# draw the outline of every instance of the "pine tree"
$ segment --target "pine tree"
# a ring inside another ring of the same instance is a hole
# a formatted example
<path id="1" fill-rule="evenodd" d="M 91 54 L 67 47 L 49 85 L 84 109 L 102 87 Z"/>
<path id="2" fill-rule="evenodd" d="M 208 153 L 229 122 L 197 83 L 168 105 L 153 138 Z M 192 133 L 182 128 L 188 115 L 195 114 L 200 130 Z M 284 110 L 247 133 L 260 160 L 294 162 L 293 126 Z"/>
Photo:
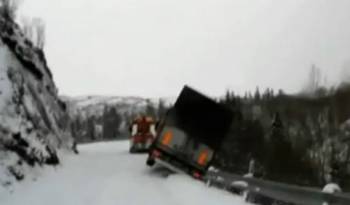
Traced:
<path id="1" fill-rule="evenodd" d="M 166 107 L 164 101 L 165 100 L 160 99 L 158 105 L 157 114 L 159 120 L 161 118 L 165 115 L 166 111 Z"/>
<path id="2" fill-rule="evenodd" d="M 94 117 L 89 117 L 87 121 L 87 136 L 88 140 L 95 140 L 95 122 Z"/>
<path id="3" fill-rule="evenodd" d="M 273 180 L 282 181 L 286 182 L 290 181 L 291 174 L 294 170 L 295 165 L 293 164 L 295 161 L 293 157 L 293 151 L 290 143 L 287 138 L 286 133 L 284 129 L 284 126 L 279 113 L 276 113 L 273 120 L 271 128 L 270 137 L 270 142 L 267 150 L 269 153 L 267 156 L 267 164 L 268 176 Z"/>
<path id="4" fill-rule="evenodd" d="M 146 106 L 145 113 L 147 116 L 151 116 L 151 117 L 155 118 L 157 114 L 155 107 L 153 105 L 150 100 L 147 100 L 147 104 Z"/>
<path id="5" fill-rule="evenodd" d="M 118 137 L 118 136 L 120 133 L 119 128 L 122 122 L 122 118 L 118 112 L 117 111 L 115 107 L 107 108 L 107 105 L 104 110 L 103 119 L 103 138 L 106 139 L 112 139 Z"/>
<path id="6" fill-rule="evenodd" d="M 258 102 L 259 101 L 261 100 L 261 95 L 260 94 L 259 87 L 257 87 L 254 95 L 254 100 Z"/>

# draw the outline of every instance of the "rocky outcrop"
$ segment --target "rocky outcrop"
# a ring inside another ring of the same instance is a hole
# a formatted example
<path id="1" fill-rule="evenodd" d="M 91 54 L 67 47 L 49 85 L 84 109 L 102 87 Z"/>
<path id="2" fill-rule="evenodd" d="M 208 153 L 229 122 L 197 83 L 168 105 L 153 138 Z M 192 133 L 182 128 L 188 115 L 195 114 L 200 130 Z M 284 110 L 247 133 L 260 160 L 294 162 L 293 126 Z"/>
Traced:
<path id="1" fill-rule="evenodd" d="M 21 180 L 25 178 L 27 173 L 36 167 L 47 165 L 57 165 L 60 161 L 58 152 L 61 150 L 70 150 L 73 144 L 73 140 L 69 131 L 69 117 L 67 113 L 65 104 L 59 99 L 57 89 L 53 80 L 53 76 L 48 67 L 43 51 L 33 46 L 31 42 L 25 38 L 18 25 L 10 20 L 6 20 L 0 17 L 0 185 L 8 185 L 16 180 Z"/>

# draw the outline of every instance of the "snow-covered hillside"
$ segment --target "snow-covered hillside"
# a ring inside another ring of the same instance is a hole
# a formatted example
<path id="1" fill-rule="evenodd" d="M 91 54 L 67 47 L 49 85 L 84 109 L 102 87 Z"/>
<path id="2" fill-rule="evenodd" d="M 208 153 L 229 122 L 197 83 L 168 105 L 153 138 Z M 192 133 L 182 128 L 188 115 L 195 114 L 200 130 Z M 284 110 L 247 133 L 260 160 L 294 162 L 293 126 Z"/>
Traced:
<path id="1" fill-rule="evenodd" d="M 150 99 L 138 97 L 99 96 L 88 96 L 84 97 L 61 97 L 67 103 L 70 116 L 73 122 L 72 127 L 72 132 L 78 142 L 87 142 L 105 140 L 120 137 L 124 138 L 128 136 L 128 129 L 132 121 L 137 115 L 144 114 L 155 117 L 157 119 L 165 114 L 166 110 L 174 103 L 174 99 L 170 98 L 154 99 Z"/>
<path id="2" fill-rule="evenodd" d="M 101 116 L 105 107 L 106 106 L 111 107 L 115 107 L 119 113 L 137 113 L 144 112 L 148 106 L 158 107 L 160 100 L 167 106 L 171 105 L 175 102 L 175 98 L 150 99 L 139 97 L 130 97 L 108 96 L 92 96 L 70 97 L 65 96 L 61 98 L 67 103 L 72 114 L 75 115 L 78 113 L 84 116 Z"/>
<path id="3" fill-rule="evenodd" d="M 101 96 L 85 96 L 87 97 L 66 98 L 68 97 L 63 98 L 68 104 L 72 114 L 76 114 L 78 113 L 83 116 L 101 116 L 105 107 L 105 106 L 112 107 L 110 106 L 117 107 L 119 113 L 134 112 L 142 112 L 148 104 L 153 104 L 153 103 L 142 98 L 136 97 L 123 97 Z"/>
<path id="4" fill-rule="evenodd" d="M 50 169 L 46 170 L 46 175 L 35 182 L 26 182 L 12 194 L 0 193 L 0 204 L 5 205 L 20 205 L 24 204 L 47 205 L 125 205 L 210 205 L 216 204 L 225 205 L 246 205 L 242 198 L 214 188 L 208 188 L 202 183 L 194 180 L 187 176 L 176 174 L 165 176 L 163 171 L 157 168 L 151 169 L 145 165 L 146 155 L 130 155 L 128 152 L 128 141 L 120 141 L 122 142 L 99 143 L 84 145 L 79 147 L 80 155 L 73 156 L 68 155 L 61 169 L 56 170 Z"/>
<path id="5" fill-rule="evenodd" d="M 0 188 L 4 186 L 10 186 L 15 181 L 25 179 L 30 172 L 45 164 L 49 164 L 53 165 L 59 163 L 56 152 L 58 148 L 69 149 L 72 145 L 72 138 L 68 131 L 68 116 L 65 110 L 65 104 L 58 98 L 57 89 L 53 81 L 52 75 L 48 67 L 43 51 L 33 46 L 32 43 L 25 38 L 17 24 L 0 16 Z"/>

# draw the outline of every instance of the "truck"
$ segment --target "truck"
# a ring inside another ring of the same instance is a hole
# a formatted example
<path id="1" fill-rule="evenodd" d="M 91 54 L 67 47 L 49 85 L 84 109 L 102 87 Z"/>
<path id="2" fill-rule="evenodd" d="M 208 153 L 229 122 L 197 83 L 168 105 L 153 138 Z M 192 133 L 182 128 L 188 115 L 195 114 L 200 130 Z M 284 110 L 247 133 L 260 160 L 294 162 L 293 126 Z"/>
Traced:
<path id="1" fill-rule="evenodd" d="M 157 163 L 176 171 L 187 173 L 195 178 L 200 179 L 205 175 L 213 160 L 223 140 L 226 136 L 233 120 L 233 114 L 231 110 L 223 105 L 218 103 L 188 86 L 184 86 L 174 105 L 168 110 L 166 114 L 160 122 L 157 131 L 157 136 L 150 148 L 146 164 L 152 166 Z"/>
<path id="2" fill-rule="evenodd" d="M 129 152 L 132 153 L 147 153 L 156 136 L 156 127 L 155 129 L 156 124 L 155 120 L 152 117 L 148 116 L 140 116 L 135 118 L 131 124 L 130 129 L 130 147 Z"/>

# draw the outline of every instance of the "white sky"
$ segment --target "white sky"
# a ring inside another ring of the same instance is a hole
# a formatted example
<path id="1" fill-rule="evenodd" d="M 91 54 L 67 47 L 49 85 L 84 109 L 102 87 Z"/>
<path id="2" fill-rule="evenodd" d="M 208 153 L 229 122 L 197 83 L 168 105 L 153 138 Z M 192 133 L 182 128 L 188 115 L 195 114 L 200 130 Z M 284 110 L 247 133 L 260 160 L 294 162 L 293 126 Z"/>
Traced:
<path id="1" fill-rule="evenodd" d="M 256 86 L 278 88 L 291 92 L 299 91 L 305 83 L 311 65 L 315 64 L 322 69 L 329 82 L 336 83 L 345 69 L 345 65 L 350 65 L 350 0 L 344 0 L 172 0 L 24 0 L 21 10 L 22 15 L 42 17 L 47 24 L 47 35 L 46 54 L 61 94 L 74 95 L 98 94 L 105 95 L 137 95 L 150 97 L 169 96 L 177 95 L 184 84 L 189 84 L 210 95 L 221 95 L 229 88 L 241 93 L 248 89 L 254 91 Z"/>

